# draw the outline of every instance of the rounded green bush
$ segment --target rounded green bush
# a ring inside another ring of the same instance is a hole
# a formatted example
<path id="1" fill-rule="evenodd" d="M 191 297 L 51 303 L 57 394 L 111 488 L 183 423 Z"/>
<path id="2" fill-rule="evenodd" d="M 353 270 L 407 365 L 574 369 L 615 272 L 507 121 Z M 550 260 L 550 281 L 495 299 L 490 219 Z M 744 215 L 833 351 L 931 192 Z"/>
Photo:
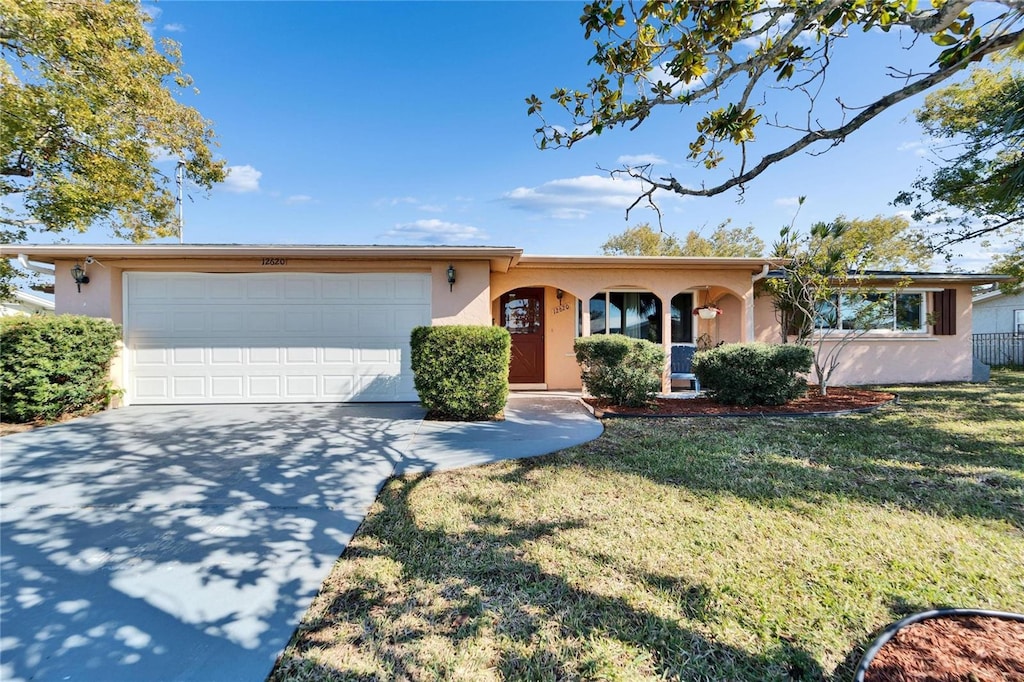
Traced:
<path id="1" fill-rule="evenodd" d="M 696 353 L 693 363 L 693 370 L 709 397 L 716 402 L 733 405 L 780 405 L 805 395 L 807 388 L 806 380 L 798 374 L 809 372 L 813 359 L 813 350 L 806 346 L 789 344 L 746 343 L 742 344 L 729 344 Z"/>
<path id="2" fill-rule="evenodd" d="M 0 402 L 3 420 L 13 422 L 50 421 L 66 415 L 106 408 L 111 396 L 110 363 L 118 352 L 117 343 L 121 335 L 119 327 L 108 320 L 83 316 L 60 315 L 54 316 L 13 317 L 0 319 Z"/>
<path id="3" fill-rule="evenodd" d="M 504 409 L 509 393 L 508 375 L 511 353 L 511 337 L 508 331 L 501 327 L 451 325 L 415 327 L 411 337 L 411 355 L 414 383 L 422 404 L 432 419 L 481 420 L 493 418 Z"/>
<path id="4" fill-rule="evenodd" d="M 584 386 L 591 395 L 609 401 L 612 405 L 641 406 L 649 404 L 662 386 L 662 378 L 667 362 L 666 354 L 662 346 L 645 340 L 634 339 L 618 334 L 579 337 L 574 344 L 576 358 L 581 367 Z"/>

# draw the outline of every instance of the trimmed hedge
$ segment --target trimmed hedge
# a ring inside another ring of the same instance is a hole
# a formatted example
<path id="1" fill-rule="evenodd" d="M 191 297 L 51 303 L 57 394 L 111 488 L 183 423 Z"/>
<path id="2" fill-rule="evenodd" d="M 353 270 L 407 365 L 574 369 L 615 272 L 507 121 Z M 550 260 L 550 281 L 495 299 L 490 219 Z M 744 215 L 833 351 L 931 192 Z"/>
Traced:
<path id="1" fill-rule="evenodd" d="M 107 320 L 83 316 L 60 315 L 53 316 L 11 317 L 0 319 L 0 408 L 4 420 L 11 422 L 52 421 L 66 415 L 90 412 L 107 407 L 114 392 L 110 378 L 110 362 L 118 353 L 117 343 L 121 336 L 120 327 Z"/>
<path id="2" fill-rule="evenodd" d="M 813 358 L 813 350 L 806 346 L 791 344 L 746 343 L 742 344 L 730 344 L 699 352 L 694 357 L 693 370 L 710 398 L 719 403 L 734 405 L 780 405 L 804 395 L 807 390 L 806 380 L 797 374 L 809 372 Z"/>
<path id="3" fill-rule="evenodd" d="M 652 402 L 657 392 L 661 390 L 663 373 L 666 365 L 666 355 L 662 346 L 645 340 L 633 339 L 619 334 L 611 334 L 577 338 L 574 345 L 576 358 L 581 367 L 583 383 L 589 393 L 614 405 L 633 406 L 643 406 Z"/>
<path id="4" fill-rule="evenodd" d="M 447 326 L 422 326 L 414 328 L 411 337 L 411 355 L 414 383 L 422 404 L 432 419 L 479 420 L 490 419 L 501 413 L 507 401 L 509 389 L 508 378 L 511 350 L 511 335 L 502 327 L 451 325 Z"/>

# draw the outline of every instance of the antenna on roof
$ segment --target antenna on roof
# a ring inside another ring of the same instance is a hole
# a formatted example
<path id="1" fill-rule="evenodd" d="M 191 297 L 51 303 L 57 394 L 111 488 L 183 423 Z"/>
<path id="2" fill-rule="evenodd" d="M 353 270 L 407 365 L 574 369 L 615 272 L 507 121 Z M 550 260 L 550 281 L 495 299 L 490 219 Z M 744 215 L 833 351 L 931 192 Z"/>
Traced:
<path id="1" fill-rule="evenodd" d="M 179 159 L 177 163 L 176 172 L 176 181 L 178 193 L 177 199 L 178 215 L 178 230 L 179 244 L 183 244 L 183 195 L 184 173 L 185 164 L 184 160 Z"/>

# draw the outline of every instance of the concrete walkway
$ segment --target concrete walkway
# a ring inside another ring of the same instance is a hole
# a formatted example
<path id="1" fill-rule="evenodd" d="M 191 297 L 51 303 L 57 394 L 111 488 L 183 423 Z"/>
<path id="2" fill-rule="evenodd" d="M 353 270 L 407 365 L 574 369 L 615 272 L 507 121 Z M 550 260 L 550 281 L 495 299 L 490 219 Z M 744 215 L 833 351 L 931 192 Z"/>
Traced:
<path id="1" fill-rule="evenodd" d="M 503 423 L 424 422 L 421 408 L 407 404 L 130 407 L 1 439 L 0 451 L 0 680 L 203 680 L 257 682 L 264 679 L 330 569 L 361 522 L 384 482 L 393 474 L 438 470 L 543 454 L 592 440 L 602 428 L 577 399 L 512 395 Z"/>

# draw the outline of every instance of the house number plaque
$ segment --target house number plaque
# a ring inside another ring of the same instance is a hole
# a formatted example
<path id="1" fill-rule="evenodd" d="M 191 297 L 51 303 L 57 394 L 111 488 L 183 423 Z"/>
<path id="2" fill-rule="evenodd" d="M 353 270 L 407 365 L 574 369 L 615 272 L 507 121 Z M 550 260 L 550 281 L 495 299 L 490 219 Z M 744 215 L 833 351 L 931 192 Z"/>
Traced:
<path id="1" fill-rule="evenodd" d="M 262 266 L 283 266 L 287 265 L 287 258 L 282 258 L 271 257 L 269 258 L 262 258 L 261 263 Z"/>

